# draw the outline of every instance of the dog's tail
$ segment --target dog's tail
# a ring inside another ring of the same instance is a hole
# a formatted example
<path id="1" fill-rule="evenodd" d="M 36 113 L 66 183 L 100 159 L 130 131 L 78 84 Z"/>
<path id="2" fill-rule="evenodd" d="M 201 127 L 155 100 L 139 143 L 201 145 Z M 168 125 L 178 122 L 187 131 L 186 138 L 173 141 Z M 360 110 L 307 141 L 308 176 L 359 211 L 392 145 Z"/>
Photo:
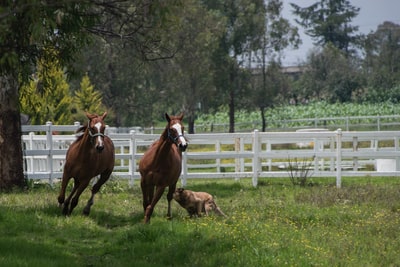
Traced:
<path id="1" fill-rule="evenodd" d="M 216 205 L 215 201 L 211 201 L 213 202 L 214 210 L 214 212 L 219 215 L 225 217 L 226 217 L 228 216 L 224 214 L 220 208 Z"/>

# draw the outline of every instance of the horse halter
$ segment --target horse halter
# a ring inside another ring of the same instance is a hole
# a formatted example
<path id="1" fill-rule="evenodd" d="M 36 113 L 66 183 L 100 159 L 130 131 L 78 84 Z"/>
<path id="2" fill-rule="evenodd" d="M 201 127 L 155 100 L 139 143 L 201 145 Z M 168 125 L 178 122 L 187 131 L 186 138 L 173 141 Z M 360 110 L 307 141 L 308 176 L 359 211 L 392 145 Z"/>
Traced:
<path id="1" fill-rule="evenodd" d="M 167 134 L 167 138 L 173 142 L 181 151 L 185 151 L 187 147 L 186 139 L 185 138 L 183 134 L 182 126 L 178 123 L 174 124 L 171 126 L 176 130 L 177 134 L 178 135 L 174 137 L 171 133 L 171 131 L 169 127 L 168 126 Z M 179 144 L 178 140 L 182 140 L 181 141 Z"/>
<path id="2" fill-rule="evenodd" d="M 177 140 L 178 141 L 180 137 L 183 137 L 184 139 L 184 135 L 182 134 L 178 134 L 178 135 L 174 137 L 171 133 L 169 127 L 167 133 L 169 134 L 167 135 L 168 139 L 170 139 L 174 144 L 178 145 L 178 144 Z"/>
<path id="3" fill-rule="evenodd" d="M 98 128 L 98 132 L 96 133 L 92 133 L 90 125 L 90 120 L 88 123 L 88 132 L 91 138 L 91 143 L 93 144 L 94 139 L 97 137 L 102 137 L 104 140 L 105 135 L 104 134 L 100 132 L 100 127 L 95 127 Z M 99 142 L 96 146 L 96 148 L 99 152 L 103 150 L 104 149 L 104 145 L 103 140 L 100 140 L 99 138 Z M 95 126 L 97 124 L 96 122 Z"/>
<path id="4" fill-rule="evenodd" d="M 93 134 L 90 129 L 89 127 L 88 129 L 89 135 L 92 137 L 98 137 L 96 136 L 104 137 L 105 135 L 104 134 L 100 132 Z"/>

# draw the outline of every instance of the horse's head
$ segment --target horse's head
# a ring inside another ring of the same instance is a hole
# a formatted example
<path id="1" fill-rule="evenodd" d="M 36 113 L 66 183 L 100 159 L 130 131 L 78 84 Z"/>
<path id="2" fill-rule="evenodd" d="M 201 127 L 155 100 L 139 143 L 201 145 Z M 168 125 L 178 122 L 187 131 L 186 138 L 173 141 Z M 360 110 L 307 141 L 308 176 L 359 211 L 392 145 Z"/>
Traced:
<path id="1" fill-rule="evenodd" d="M 103 112 L 105 113 L 101 116 L 94 114 L 86 113 L 87 118 L 89 119 L 88 126 L 88 131 L 92 141 L 94 144 L 97 151 L 100 152 L 104 149 L 104 137 L 105 125 L 104 120 L 107 115 L 107 112 Z"/>
<path id="2" fill-rule="evenodd" d="M 165 116 L 168 122 L 167 130 L 168 134 L 168 138 L 174 143 L 175 143 L 180 150 L 181 151 L 185 151 L 188 145 L 184 136 L 184 127 L 182 124 L 183 114 L 182 114 L 178 116 L 170 116 L 166 113 L 165 112 Z"/>

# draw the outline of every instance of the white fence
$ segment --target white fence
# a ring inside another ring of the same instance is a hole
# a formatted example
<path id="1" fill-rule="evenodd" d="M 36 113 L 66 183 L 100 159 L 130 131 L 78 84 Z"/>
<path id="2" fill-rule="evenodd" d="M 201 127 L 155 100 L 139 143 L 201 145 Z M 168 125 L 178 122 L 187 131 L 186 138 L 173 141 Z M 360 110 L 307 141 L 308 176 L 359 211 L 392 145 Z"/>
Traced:
<path id="1" fill-rule="evenodd" d="M 357 131 L 361 130 L 363 131 L 368 130 L 372 131 L 391 130 L 397 130 L 400 126 L 400 115 L 383 115 L 379 116 L 356 116 L 334 117 L 302 118 L 304 119 L 268 120 L 267 123 L 267 131 L 293 131 L 298 129 L 311 128 L 327 128 L 334 130 L 340 128 L 346 131 Z M 218 123 L 210 122 L 206 124 L 198 124 L 194 125 L 194 133 L 223 133 L 229 130 L 229 123 Z M 235 128 L 237 131 L 246 132 L 252 131 L 255 129 L 261 129 L 262 125 L 261 121 L 249 121 L 245 122 L 235 122 Z M 158 133 L 164 129 L 162 128 L 153 127 L 147 128 L 136 127 L 147 133 Z M 129 128 L 118 128 L 122 130 L 126 130 Z"/>
<path id="2" fill-rule="evenodd" d="M 187 134 L 189 142 L 189 148 L 183 155 L 183 165 L 181 177 L 182 184 L 186 185 L 187 179 L 212 178 L 251 178 L 255 187 L 260 177 L 291 177 L 288 168 L 295 162 L 307 162 L 309 173 L 314 177 L 336 177 L 337 188 L 341 186 L 342 177 L 369 176 L 396 176 L 400 174 L 400 153 L 399 144 L 400 132 L 394 131 L 345 132 L 340 130 L 334 131 L 315 131 L 309 130 L 298 132 L 261 132 L 243 133 Z M 44 126 L 23 126 L 22 131 L 30 134 L 22 134 L 23 141 L 25 164 L 25 173 L 28 179 L 47 179 L 51 183 L 62 176 L 62 171 L 66 152 L 69 146 L 75 139 L 74 131 L 79 127 L 79 123 L 72 126 L 55 126 L 49 123 Z M 149 134 L 137 133 L 133 132 L 125 134 L 109 134 L 114 143 L 116 150 L 116 162 L 113 176 L 124 179 L 129 179 L 131 186 L 140 176 L 138 169 L 138 162 L 149 145 L 155 140 L 159 138 L 159 134 Z M 53 134 L 55 132 L 64 134 Z"/>

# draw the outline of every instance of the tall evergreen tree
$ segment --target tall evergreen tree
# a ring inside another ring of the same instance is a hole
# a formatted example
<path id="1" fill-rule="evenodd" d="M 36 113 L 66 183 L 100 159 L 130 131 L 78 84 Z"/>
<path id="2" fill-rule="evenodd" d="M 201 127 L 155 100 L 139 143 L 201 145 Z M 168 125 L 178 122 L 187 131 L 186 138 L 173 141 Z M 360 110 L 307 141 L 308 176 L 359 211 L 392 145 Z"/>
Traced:
<path id="1" fill-rule="evenodd" d="M 69 85 L 66 80 L 66 77 L 62 69 L 57 60 L 50 62 L 40 60 L 38 64 L 37 71 L 35 78 L 31 80 L 29 84 L 22 86 L 20 95 L 21 111 L 30 116 L 31 123 L 36 124 L 44 124 L 48 121 L 50 121 L 54 124 L 71 124 L 72 116 L 71 117 L 72 99 L 70 94 Z"/>
<path id="2" fill-rule="evenodd" d="M 75 115 L 74 119 L 78 121 L 82 121 L 86 118 L 85 113 L 86 112 L 92 113 L 101 114 L 106 110 L 102 102 L 102 96 L 100 92 L 95 90 L 93 85 L 91 84 L 89 76 L 86 73 L 82 78 L 79 89 L 75 93 L 73 98 L 73 102 L 77 110 Z"/>
<path id="3" fill-rule="evenodd" d="M 306 34 L 313 38 L 316 45 L 324 46 L 329 43 L 345 53 L 346 55 L 350 55 L 352 51 L 351 47 L 359 43 L 360 35 L 357 34 L 358 28 L 357 26 L 352 26 L 351 21 L 358 15 L 360 8 L 351 5 L 350 0 L 320 0 L 307 7 L 300 7 L 298 4 L 290 3 L 294 10 L 293 13 L 300 18 L 295 20 L 297 23 L 306 29 Z"/>
<path id="4" fill-rule="evenodd" d="M 388 95 L 387 90 L 400 85 L 400 25 L 392 22 L 384 22 L 378 26 L 377 30 L 368 34 L 364 44 L 365 52 L 364 70 L 368 83 L 368 85 L 380 91 L 382 91 L 383 95 Z"/>

